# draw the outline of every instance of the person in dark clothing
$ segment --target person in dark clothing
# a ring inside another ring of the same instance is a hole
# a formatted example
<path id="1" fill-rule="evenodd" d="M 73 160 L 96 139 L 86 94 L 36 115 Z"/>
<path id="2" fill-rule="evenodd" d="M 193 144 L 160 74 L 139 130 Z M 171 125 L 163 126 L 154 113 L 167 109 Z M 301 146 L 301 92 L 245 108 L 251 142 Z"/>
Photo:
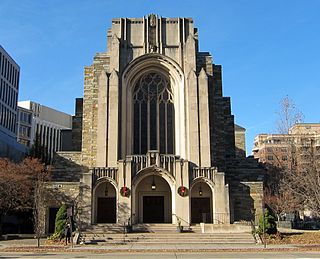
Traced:
<path id="1" fill-rule="evenodd" d="M 71 228 L 69 222 L 67 225 L 66 223 L 65 230 L 65 240 L 67 246 L 67 243 L 70 243 L 71 237 Z"/>

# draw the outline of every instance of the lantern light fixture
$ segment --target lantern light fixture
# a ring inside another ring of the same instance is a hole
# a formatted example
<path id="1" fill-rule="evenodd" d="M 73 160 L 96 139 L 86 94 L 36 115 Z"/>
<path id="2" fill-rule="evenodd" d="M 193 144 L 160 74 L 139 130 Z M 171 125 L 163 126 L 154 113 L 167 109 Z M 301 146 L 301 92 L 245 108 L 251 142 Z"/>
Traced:
<path id="1" fill-rule="evenodd" d="M 199 196 L 202 196 L 203 192 L 202 191 L 201 185 L 200 184 L 199 191 Z"/>
<path id="2" fill-rule="evenodd" d="M 152 183 L 151 188 L 153 191 L 156 190 L 156 186 L 154 176 L 153 174 L 153 179 Z"/>

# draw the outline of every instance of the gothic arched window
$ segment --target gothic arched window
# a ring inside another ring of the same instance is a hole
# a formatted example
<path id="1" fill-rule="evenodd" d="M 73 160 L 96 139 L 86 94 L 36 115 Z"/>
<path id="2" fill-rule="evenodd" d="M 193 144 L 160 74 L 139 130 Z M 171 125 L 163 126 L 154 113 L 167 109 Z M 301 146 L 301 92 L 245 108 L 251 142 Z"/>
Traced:
<path id="1" fill-rule="evenodd" d="M 174 154 L 174 114 L 173 95 L 168 78 L 159 73 L 153 72 L 142 75 L 135 86 L 133 94 L 134 118 L 134 154 L 146 154 L 148 150 L 157 150 L 163 154 Z"/>

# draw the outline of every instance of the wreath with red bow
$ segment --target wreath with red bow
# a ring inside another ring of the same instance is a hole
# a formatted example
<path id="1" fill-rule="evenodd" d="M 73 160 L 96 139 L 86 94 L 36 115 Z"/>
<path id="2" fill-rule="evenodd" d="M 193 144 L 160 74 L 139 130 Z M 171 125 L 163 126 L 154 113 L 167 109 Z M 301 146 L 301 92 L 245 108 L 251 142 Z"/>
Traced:
<path id="1" fill-rule="evenodd" d="M 180 186 L 178 189 L 178 194 L 183 197 L 187 196 L 188 195 L 188 191 L 187 187 L 183 186 Z"/>
<path id="2" fill-rule="evenodd" d="M 121 187 L 120 192 L 121 196 L 126 197 L 130 197 L 131 191 L 129 190 L 131 189 L 125 186 L 123 187 Z"/>

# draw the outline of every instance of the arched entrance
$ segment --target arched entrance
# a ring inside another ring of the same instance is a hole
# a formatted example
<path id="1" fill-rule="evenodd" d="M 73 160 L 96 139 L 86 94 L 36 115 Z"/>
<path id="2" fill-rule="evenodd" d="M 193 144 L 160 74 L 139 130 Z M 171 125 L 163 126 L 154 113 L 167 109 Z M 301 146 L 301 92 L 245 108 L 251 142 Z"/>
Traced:
<path id="1" fill-rule="evenodd" d="M 198 223 L 202 222 L 207 223 L 212 223 L 212 210 L 213 212 L 212 203 L 212 191 L 209 185 L 204 181 L 199 180 L 201 181 L 197 181 L 192 187 L 191 192 L 190 198 L 191 196 L 191 223 Z"/>
<path id="2" fill-rule="evenodd" d="M 138 223 L 172 223 L 172 200 L 171 189 L 169 185 L 165 179 L 158 175 L 154 174 L 152 175 L 148 175 L 141 180 L 137 185 L 135 189 L 135 195 L 134 199 L 135 207 L 135 216 Z"/>
<path id="3" fill-rule="evenodd" d="M 117 206 L 116 195 L 116 191 L 115 187 L 111 183 L 107 181 L 103 181 L 103 182 L 98 183 L 95 189 L 94 190 L 94 203 L 95 207 L 94 220 L 95 223 L 116 223 Z"/>

